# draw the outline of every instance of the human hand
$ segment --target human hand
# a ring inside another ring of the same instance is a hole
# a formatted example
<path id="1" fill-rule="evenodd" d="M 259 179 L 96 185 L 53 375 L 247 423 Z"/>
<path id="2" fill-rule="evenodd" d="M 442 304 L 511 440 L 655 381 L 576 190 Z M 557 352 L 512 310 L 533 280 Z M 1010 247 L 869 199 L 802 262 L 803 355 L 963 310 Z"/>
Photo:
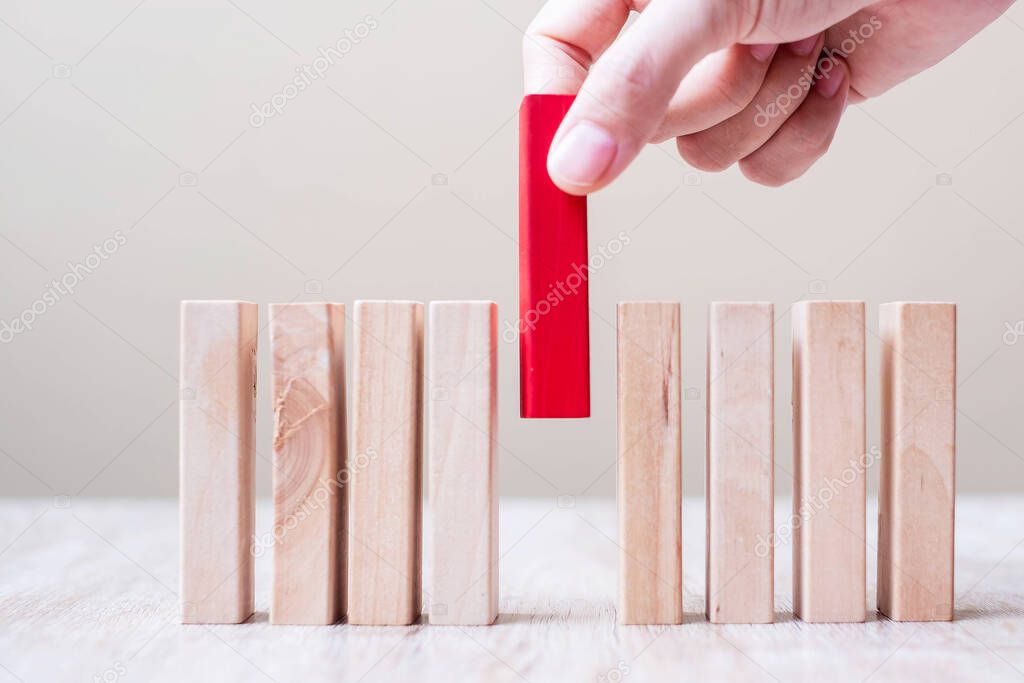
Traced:
<path id="1" fill-rule="evenodd" d="M 524 45 L 525 92 L 579 94 L 556 134 L 548 159 L 548 171 L 557 186 L 573 194 L 588 194 L 609 184 L 633 161 L 645 144 L 675 138 L 680 155 L 699 170 L 721 171 L 737 163 L 746 177 L 764 185 L 778 186 L 799 177 L 828 149 L 847 103 L 876 96 L 943 59 L 1007 9 L 1012 0 L 704 0 L 549 0 L 527 30 Z M 619 35 L 631 11 L 641 12 L 634 23 Z"/>

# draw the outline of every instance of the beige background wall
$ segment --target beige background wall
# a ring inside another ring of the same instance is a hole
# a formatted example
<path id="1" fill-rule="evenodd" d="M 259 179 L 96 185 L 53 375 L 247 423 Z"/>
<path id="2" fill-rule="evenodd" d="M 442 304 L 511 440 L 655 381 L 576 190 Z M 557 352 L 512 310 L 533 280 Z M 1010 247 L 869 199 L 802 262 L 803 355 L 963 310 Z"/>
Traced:
<path id="1" fill-rule="evenodd" d="M 245 298 L 257 301 L 375 298 L 493 298 L 503 318 L 514 318 L 516 297 L 516 165 L 520 35 L 539 5 L 538 0 L 401 0 L 283 3 L 261 0 L 49 2 L 0 1 L 0 319 L 9 322 L 40 299 L 33 327 L 0 346 L 0 494 L 12 495 L 174 496 L 177 488 L 177 305 L 181 298 Z M 900 299 L 948 299 L 960 303 L 960 491 L 1024 491 L 1024 335 L 1003 334 L 1024 318 L 1024 203 L 1020 158 L 1024 145 L 1024 63 L 1017 48 L 1024 36 L 1024 7 L 1017 6 L 948 61 L 878 101 L 849 109 L 830 156 L 803 179 L 780 191 L 751 186 L 735 170 L 721 175 L 696 174 L 675 156 L 673 144 L 649 148 L 618 184 L 591 198 L 591 238 L 594 248 L 626 230 L 631 243 L 592 279 L 593 419 L 573 422 L 524 422 L 517 418 L 517 351 L 513 344 L 501 345 L 501 491 L 509 495 L 610 494 L 614 491 L 614 303 L 622 299 L 663 298 L 683 301 L 684 331 L 684 448 L 686 494 L 703 492 L 705 314 L 709 300 L 770 299 L 777 306 L 777 489 L 789 491 L 791 432 L 788 306 L 800 297 L 863 298 L 869 302 L 869 444 L 877 445 L 877 303 Z M 251 125 L 251 105 L 267 102 L 348 29 L 356 38 L 321 78 L 287 102 L 280 114 Z M 261 493 L 269 492 L 268 348 L 264 337 L 260 354 L 259 479 Z M 78 280 L 74 293 L 42 300 L 52 279 Z"/>

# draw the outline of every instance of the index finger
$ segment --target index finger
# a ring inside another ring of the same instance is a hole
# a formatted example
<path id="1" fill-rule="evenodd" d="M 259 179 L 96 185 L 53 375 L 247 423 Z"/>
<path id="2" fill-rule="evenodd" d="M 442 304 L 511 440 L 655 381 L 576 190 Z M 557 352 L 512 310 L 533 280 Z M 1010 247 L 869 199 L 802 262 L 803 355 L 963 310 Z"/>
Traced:
<path id="1" fill-rule="evenodd" d="M 619 0 L 549 0 L 527 28 L 523 42 L 524 94 L 576 94 L 582 85 L 591 66 L 615 39 L 625 24 L 632 8 L 640 9 L 645 2 L 638 6 Z"/>
<path id="2" fill-rule="evenodd" d="M 737 29 L 730 4 L 721 5 L 715 0 L 650 0 L 631 27 L 619 35 L 631 7 L 620 0 L 551 0 L 528 33 L 524 49 L 529 88 L 543 88 L 545 92 L 580 93 L 553 139 L 548 158 L 548 172 L 555 184 L 569 194 L 583 195 L 600 189 L 617 177 L 650 140 L 683 76 L 703 57 L 728 43 Z"/>

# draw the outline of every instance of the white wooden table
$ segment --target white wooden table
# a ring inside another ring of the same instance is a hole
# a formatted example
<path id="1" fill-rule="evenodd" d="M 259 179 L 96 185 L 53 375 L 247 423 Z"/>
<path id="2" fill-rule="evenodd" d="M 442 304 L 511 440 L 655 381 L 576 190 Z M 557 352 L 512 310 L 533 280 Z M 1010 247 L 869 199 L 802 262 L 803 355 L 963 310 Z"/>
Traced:
<path id="1" fill-rule="evenodd" d="M 957 513 L 957 619 L 954 623 L 900 624 L 871 616 L 867 624 L 812 626 L 793 620 L 790 611 L 790 547 L 780 547 L 776 559 L 777 624 L 756 626 L 711 626 L 703 620 L 703 500 L 687 499 L 684 508 L 684 555 L 687 623 L 673 627 L 618 626 L 615 621 L 616 559 L 614 503 L 607 500 L 521 500 L 501 501 L 501 617 L 492 627 L 271 627 L 267 622 L 270 557 L 257 561 L 257 615 L 241 626 L 180 626 L 177 597 L 178 521 L 176 501 L 0 500 L 0 681 L 274 681 L 279 683 L 329 681 L 632 681 L 1024 681 L 1024 498 L 960 497 Z M 874 602 L 874 507 L 869 507 L 869 601 Z M 269 506 L 261 502 L 257 527 L 261 534 L 270 522 Z M 788 502 L 781 502 L 776 522 L 788 515 Z"/>

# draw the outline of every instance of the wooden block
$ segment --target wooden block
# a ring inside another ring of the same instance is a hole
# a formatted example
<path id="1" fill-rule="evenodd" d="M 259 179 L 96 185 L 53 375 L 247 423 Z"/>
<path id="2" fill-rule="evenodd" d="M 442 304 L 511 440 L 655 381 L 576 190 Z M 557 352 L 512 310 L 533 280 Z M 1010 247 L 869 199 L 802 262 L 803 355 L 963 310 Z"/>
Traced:
<path id="1" fill-rule="evenodd" d="M 794 514 L 793 519 L 794 559 L 794 615 L 807 622 L 863 622 L 866 617 L 865 533 L 866 513 L 866 467 L 871 463 L 865 449 L 865 400 L 864 303 L 845 301 L 804 301 L 793 307 Z"/>
<path id="2" fill-rule="evenodd" d="M 588 267 L 587 228 L 587 197 L 567 194 L 555 185 L 547 171 L 547 157 L 553 137 L 574 99 L 572 95 L 534 94 L 524 97 L 520 111 L 519 226 L 519 281 L 520 407 L 523 418 L 580 418 L 590 416 Z"/>
<path id="3" fill-rule="evenodd" d="M 488 625 L 497 618 L 498 608 L 497 340 L 497 306 L 494 302 L 469 301 L 461 302 L 431 302 L 429 310 L 428 340 L 429 446 L 429 496 L 431 532 L 431 570 L 429 619 L 431 624 Z"/>
<path id="4" fill-rule="evenodd" d="M 185 301 L 181 303 L 180 428 L 181 591 L 183 623 L 242 623 L 253 613 L 254 566 L 250 547 L 254 529 L 254 447 L 256 359 L 258 305 L 240 301 Z"/>
<path id="5" fill-rule="evenodd" d="M 891 303 L 880 306 L 882 406 L 882 461 L 879 502 L 878 611 L 897 621 L 947 621 L 953 619 L 956 377 L 956 306 L 950 303 Z"/>
<path id="6" fill-rule="evenodd" d="M 347 466 L 349 474 L 348 597 L 348 623 L 370 625 L 409 625 L 419 619 L 421 602 L 421 495 L 423 304 L 406 301 L 356 301 L 354 318 L 352 444 Z"/>
<path id="7" fill-rule="evenodd" d="M 339 564 L 344 478 L 341 474 L 343 434 L 344 394 L 338 376 L 344 364 L 344 305 L 323 303 L 272 304 L 269 309 L 273 375 L 274 416 L 273 467 L 274 514 L 273 580 L 269 621 L 274 624 L 334 624 L 341 616 L 343 582 Z"/>
<path id="8" fill-rule="evenodd" d="M 618 351 L 618 449 L 619 567 L 619 620 L 625 624 L 680 624 L 683 617 L 681 543 L 681 419 L 680 392 L 680 304 L 671 302 L 625 302 L 618 305 L 617 345 Z"/>
<path id="9" fill-rule="evenodd" d="M 774 618 L 773 582 L 774 574 L 773 532 L 774 454 L 774 306 L 770 303 L 712 303 L 709 309 L 707 357 L 707 450 L 706 475 L 707 535 L 706 558 L 706 615 L 712 623 L 771 623 Z"/>

